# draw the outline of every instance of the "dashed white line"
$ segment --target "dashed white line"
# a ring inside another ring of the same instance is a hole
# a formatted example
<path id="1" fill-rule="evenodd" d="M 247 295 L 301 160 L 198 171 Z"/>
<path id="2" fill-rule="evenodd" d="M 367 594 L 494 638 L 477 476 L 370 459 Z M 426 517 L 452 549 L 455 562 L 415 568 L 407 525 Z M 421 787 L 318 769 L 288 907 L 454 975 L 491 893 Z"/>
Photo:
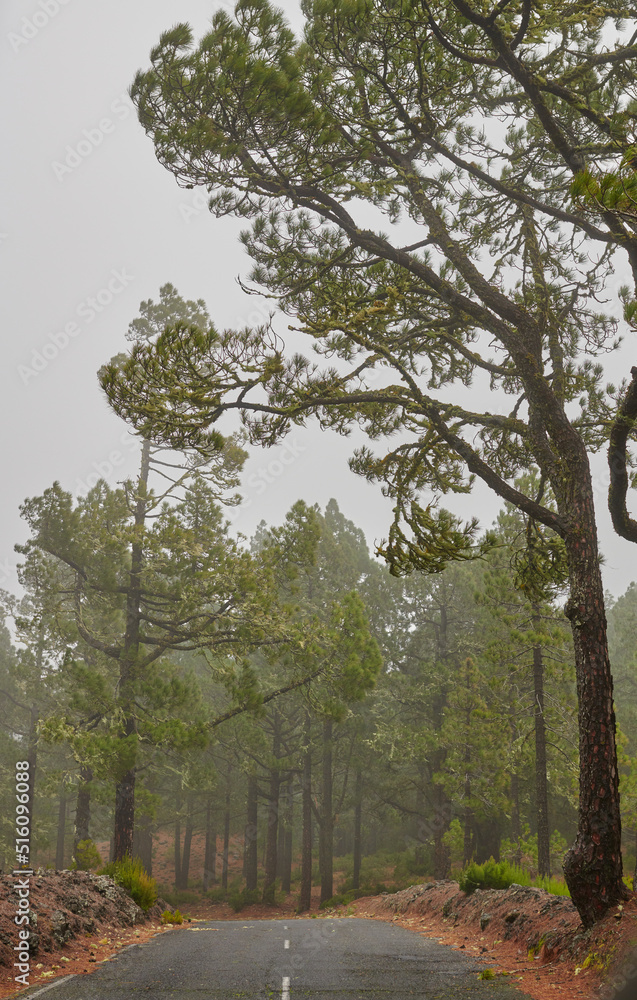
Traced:
<path id="1" fill-rule="evenodd" d="M 284 942 L 284 949 L 289 949 L 290 947 L 290 942 L 287 938 Z"/>
<path id="2" fill-rule="evenodd" d="M 283 977 L 282 982 L 282 992 L 281 996 L 282 1000 L 290 1000 L 290 994 L 289 990 L 290 984 L 290 977 Z"/>

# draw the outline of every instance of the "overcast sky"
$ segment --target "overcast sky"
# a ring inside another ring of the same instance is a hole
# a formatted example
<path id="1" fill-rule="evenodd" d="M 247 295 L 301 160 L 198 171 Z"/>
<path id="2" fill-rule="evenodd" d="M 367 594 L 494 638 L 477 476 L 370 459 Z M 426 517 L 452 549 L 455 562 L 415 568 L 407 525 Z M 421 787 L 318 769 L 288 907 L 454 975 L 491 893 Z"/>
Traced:
<path id="1" fill-rule="evenodd" d="M 96 369 L 126 346 L 125 331 L 143 299 L 157 299 L 160 286 L 170 280 L 185 298 L 205 298 L 214 323 L 221 328 L 259 322 L 259 300 L 244 297 L 235 279 L 250 267 L 237 239 L 241 223 L 210 217 L 198 192 L 180 190 L 172 176 L 156 162 L 152 144 L 140 128 L 126 92 L 137 69 L 147 67 L 149 52 L 162 31 L 179 21 L 188 21 L 198 35 L 204 32 L 218 4 L 196 0 L 45 0 L 4 0 L 0 17 L 0 83 L 3 105 L 2 207 L 0 214 L 0 254 L 2 258 L 3 360 L 0 395 L 4 481 L 0 502 L 0 587 L 16 589 L 14 544 L 27 536 L 17 508 L 25 497 L 39 494 L 56 479 L 75 494 L 85 492 L 100 474 L 112 485 L 137 469 L 137 451 L 123 423 L 111 412 L 97 384 Z M 313 428 L 293 432 L 282 447 L 253 454 L 245 473 L 244 504 L 234 517 L 234 526 L 249 535 L 261 518 L 276 524 L 298 497 L 323 505 L 334 495 L 345 514 L 362 527 L 371 543 L 386 536 L 392 510 L 378 489 L 350 473 L 346 463 L 354 442 Z M 606 475 L 603 458 L 595 461 L 597 499 L 606 586 L 617 596 L 637 574 L 632 568 L 637 551 L 613 535 L 605 508 Z M 498 508 L 498 501 L 483 488 L 473 501 L 453 505 L 467 516 L 477 513 L 488 527 Z M 613 375 L 635 363 L 627 349 L 612 362 Z M 299 25 L 297 6 L 288 0 L 282 5 Z"/>

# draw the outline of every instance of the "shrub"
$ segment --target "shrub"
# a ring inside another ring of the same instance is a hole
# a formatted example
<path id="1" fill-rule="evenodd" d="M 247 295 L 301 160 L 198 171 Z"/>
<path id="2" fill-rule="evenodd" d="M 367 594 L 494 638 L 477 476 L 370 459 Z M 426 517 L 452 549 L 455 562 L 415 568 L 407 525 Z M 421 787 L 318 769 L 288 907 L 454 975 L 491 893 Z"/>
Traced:
<path id="1" fill-rule="evenodd" d="M 162 924 L 183 924 L 183 917 L 179 910 L 172 912 L 168 910 L 164 910 L 162 914 L 161 919 Z"/>
<path id="2" fill-rule="evenodd" d="M 470 862 L 459 874 L 458 880 L 460 888 L 467 894 L 471 894 L 477 889 L 504 889 L 516 882 L 517 874 L 514 868 L 505 861 L 497 862 L 491 858 L 481 866 L 475 862 Z"/>
<path id="3" fill-rule="evenodd" d="M 249 890 L 245 889 L 239 892 L 235 890 L 229 894 L 228 901 L 230 906 L 236 914 L 246 906 L 259 902 L 260 894 L 258 890 Z"/>
<path id="4" fill-rule="evenodd" d="M 110 863 L 102 868 L 100 873 L 109 876 L 130 894 L 134 901 L 145 911 L 155 904 L 158 895 L 156 881 L 147 874 L 140 860 L 127 857 L 123 861 Z"/>
<path id="5" fill-rule="evenodd" d="M 74 854 L 74 859 L 71 866 L 72 870 L 90 871 L 102 868 L 103 862 L 95 843 L 90 839 L 85 839 L 77 843 Z"/>

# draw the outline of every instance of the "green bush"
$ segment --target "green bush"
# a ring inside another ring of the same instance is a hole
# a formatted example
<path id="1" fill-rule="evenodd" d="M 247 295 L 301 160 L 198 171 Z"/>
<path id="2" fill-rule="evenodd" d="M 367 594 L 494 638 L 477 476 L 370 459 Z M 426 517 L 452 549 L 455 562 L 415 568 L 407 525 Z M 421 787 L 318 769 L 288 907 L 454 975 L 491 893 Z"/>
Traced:
<path id="1" fill-rule="evenodd" d="M 168 910 L 164 910 L 162 914 L 161 919 L 162 924 L 183 924 L 183 917 L 179 910 L 172 912 Z"/>
<path id="2" fill-rule="evenodd" d="M 92 839 L 84 839 L 77 844 L 74 854 L 74 859 L 71 866 L 71 870 L 91 871 L 99 869 L 103 866 L 103 861 L 95 844 Z"/>
<path id="3" fill-rule="evenodd" d="M 459 873 L 458 880 L 460 888 L 469 895 L 477 889 L 505 889 L 514 883 L 519 885 L 540 888 L 552 894 L 566 896 L 571 895 L 563 879 L 541 877 L 533 878 L 522 868 L 504 861 L 498 862 L 491 858 L 481 866 L 472 861 Z"/>
<path id="4" fill-rule="evenodd" d="M 231 892 L 228 897 L 228 903 L 235 913 L 239 912 L 247 906 L 259 902 L 260 898 L 259 890 L 245 890 Z"/>
<path id="5" fill-rule="evenodd" d="M 517 880 L 517 874 L 515 869 L 505 861 L 497 862 L 492 858 L 480 865 L 471 861 L 459 874 L 458 880 L 461 890 L 468 894 L 472 893 L 477 889 L 506 889 Z"/>
<path id="6" fill-rule="evenodd" d="M 134 901 L 145 911 L 154 905 L 158 895 L 156 881 L 147 874 L 140 860 L 127 857 L 122 862 L 112 862 L 102 868 L 100 873 L 110 877 L 130 894 Z"/>

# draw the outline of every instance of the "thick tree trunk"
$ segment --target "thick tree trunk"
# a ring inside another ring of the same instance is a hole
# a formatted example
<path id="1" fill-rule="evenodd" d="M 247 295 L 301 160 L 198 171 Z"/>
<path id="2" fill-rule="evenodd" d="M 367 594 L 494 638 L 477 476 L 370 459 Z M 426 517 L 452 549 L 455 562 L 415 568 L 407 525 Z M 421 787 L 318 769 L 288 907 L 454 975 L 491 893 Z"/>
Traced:
<path id="1" fill-rule="evenodd" d="M 475 861 L 480 864 L 492 858 L 496 861 L 500 861 L 500 848 L 501 832 L 499 820 L 490 816 L 488 819 L 474 821 L 475 839 Z"/>
<path id="2" fill-rule="evenodd" d="M 324 720 L 323 726 L 322 795 L 322 803 L 319 838 L 320 845 L 319 849 L 321 873 L 321 889 L 320 902 L 322 903 L 332 898 L 333 894 L 333 832 L 334 828 L 333 799 L 332 748 L 333 721 L 329 718 Z"/>
<path id="3" fill-rule="evenodd" d="M 152 825 L 152 818 L 144 814 L 139 820 L 134 829 L 133 842 L 133 857 L 139 859 L 148 875 L 152 877 L 152 848 L 153 844 Z"/>
<path id="4" fill-rule="evenodd" d="M 355 787 L 354 826 L 353 851 L 353 888 L 357 891 L 360 887 L 360 876 L 362 856 L 362 790 L 363 784 L 361 767 L 356 770 Z"/>
<path id="5" fill-rule="evenodd" d="M 128 856 L 132 857 L 133 847 L 134 813 L 134 797 L 135 791 L 136 769 L 133 767 L 128 769 L 116 784 L 115 795 L 115 809 L 114 842 L 113 848 L 115 861 L 120 861 Z"/>
<path id="6" fill-rule="evenodd" d="M 247 808 L 246 825 L 244 835 L 244 875 L 246 883 L 246 891 L 253 892 L 257 891 L 258 875 L 258 856 L 257 845 L 258 823 L 258 789 L 256 776 L 249 774 L 247 793 Z"/>
<path id="7" fill-rule="evenodd" d="M 612 678 L 608 653 L 603 588 L 600 571 L 590 472 L 587 461 L 568 511 L 571 530 L 565 539 L 570 573 L 570 595 L 565 611 L 571 622 L 574 641 L 578 696 L 579 720 L 580 784 L 578 831 L 575 843 L 565 855 L 564 872 L 571 896 L 585 927 L 591 926 L 613 906 L 627 898 L 629 893 L 622 880 L 621 825 Z M 586 492 L 581 484 L 584 479 L 587 485 Z"/>
<path id="8" fill-rule="evenodd" d="M 56 846 L 56 869 L 61 871 L 64 867 L 65 849 L 66 817 L 66 810 L 67 800 L 63 792 L 60 796 L 58 815 L 57 839 Z"/>
<path id="9" fill-rule="evenodd" d="M 90 803 L 91 799 L 90 784 L 93 777 L 93 773 L 91 769 L 87 767 L 82 767 L 80 771 L 80 780 L 78 785 L 74 827 L 74 833 L 73 852 L 75 857 L 78 843 L 82 841 L 90 839 Z"/>
<path id="10" fill-rule="evenodd" d="M 203 882 L 202 887 L 204 893 L 208 891 L 210 885 L 215 883 L 216 859 L 216 830 L 214 824 L 212 801 L 212 796 L 208 795 L 206 802 L 205 843 L 203 874 Z"/>
<path id="11" fill-rule="evenodd" d="M 311 907 L 312 867 L 312 768 L 311 724 L 309 713 L 306 717 L 305 730 L 305 748 L 303 766 L 302 793 L 302 846 L 301 879 L 299 906 L 299 912 L 309 911 Z"/>
<path id="12" fill-rule="evenodd" d="M 539 645 L 533 648 L 534 703 L 535 739 L 535 777 L 538 844 L 538 872 L 540 876 L 550 876 L 550 839 L 548 809 L 548 796 L 546 734 L 544 714 L 544 669 L 542 649 Z M 539 608 L 534 604 L 532 621 L 536 628 L 540 625 Z"/>
<path id="13" fill-rule="evenodd" d="M 139 650 L 142 576 L 144 556 L 144 529 L 146 517 L 147 488 L 150 465 L 150 442 L 143 441 L 140 472 L 137 483 L 137 497 L 134 516 L 135 531 L 131 548 L 131 563 L 126 599 L 126 624 L 123 647 L 120 661 L 119 704 L 124 720 L 121 739 L 127 741 L 122 750 L 122 763 L 123 771 L 116 784 L 114 826 L 114 860 L 118 861 L 132 855 L 133 845 L 137 725 L 135 711 L 135 683 Z"/>
<path id="14" fill-rule="evenodd" d="M 224 821 L 224 834 L 222 864 L 222 888 L 227 891 L 228 885 L 228 873 L 230 830 L 231 812 L 230 814 L 231 798 L 231 785 L 232 765 L 228 763 L 226 782 Z"/>

